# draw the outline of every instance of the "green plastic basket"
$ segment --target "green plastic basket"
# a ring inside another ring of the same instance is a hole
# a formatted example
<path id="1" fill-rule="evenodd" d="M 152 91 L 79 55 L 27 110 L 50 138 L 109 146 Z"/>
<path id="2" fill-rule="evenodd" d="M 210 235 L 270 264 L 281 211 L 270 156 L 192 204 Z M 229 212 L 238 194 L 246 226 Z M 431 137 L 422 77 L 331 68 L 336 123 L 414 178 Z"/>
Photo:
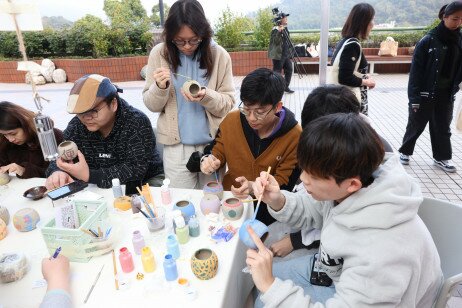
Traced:
<path id="1" fill-rule="evenodd" d="M 79 229 L 57 228 L 55 222 L 54 218 L 41 228 L 42 235 L 46 244 L 48 250 L 51 256 L 57 247 L 61 247 L 61 253 L 67 257 L 72 261 L 79 262 L 88 262 L 92 256 L 99 255 L 111 250 L 113 244 L 111 240 L 113 232 L 112 231 L 109 237 L 104 240 L 99 239 L 89 235 Z M 110 226 L 110 222 L 108 218 L 108 211 L 106 201 L 71 201 L 76 207 L 81 229 L 93 229 L 96 233 L 99 227 L 104 233 Z"/>

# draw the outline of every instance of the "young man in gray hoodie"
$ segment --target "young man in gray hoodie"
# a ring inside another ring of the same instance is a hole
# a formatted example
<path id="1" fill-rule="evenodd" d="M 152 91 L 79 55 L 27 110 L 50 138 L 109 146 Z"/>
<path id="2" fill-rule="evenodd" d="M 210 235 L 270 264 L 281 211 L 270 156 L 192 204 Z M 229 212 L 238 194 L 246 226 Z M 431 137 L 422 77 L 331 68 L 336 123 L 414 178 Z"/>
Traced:
<path id="1" fill-rule="evenodd" d="M 253 185 L 255 196 L 263 195 L 262 200 L 268 204 L 269 213 L 278 220 L 299 229 L 313 227 L 321 229 L 321 242 L 318 254 L 272 264 L 273 255 L 249 227 L 249 231 L 259 250 L 248 249 L 246 262 L 250 268 L 254 282 L 261 294 L 256 302 L 256 306 L 275 307 L 431 307 L 437 296 L 442 280 L 439 256 L 430 234 L 416 212 L 423 199 L 419 185 L 404 170 L 395 154 L 385 155 L 382 142 L 376 132 L 356 114 L 334 114 L 322 117 L 310 123 L 303 131 L 298 148 L 299 165 L 303 171 L 300 178 L 310 195 L 281 191 L 273 177 L 263 172 Z"/>

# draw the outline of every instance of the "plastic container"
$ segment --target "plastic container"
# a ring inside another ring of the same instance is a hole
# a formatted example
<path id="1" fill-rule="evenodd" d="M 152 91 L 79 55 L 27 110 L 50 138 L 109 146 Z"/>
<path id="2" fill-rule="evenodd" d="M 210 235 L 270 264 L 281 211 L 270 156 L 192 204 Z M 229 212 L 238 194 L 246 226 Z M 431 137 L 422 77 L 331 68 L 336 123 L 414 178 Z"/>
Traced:
<path id="1" fill-rule="evenodd" d="M 167 281 L 175 281 L 178 277 L 178 272 L 175 259 L 169 254 L 167 254 L 164 259 L 163 266 L 164 270 L 165 278 Z"/>
<path id="2" fill-rule="evenodd" d="M 117 198 L 123 196 L 122 187 L 120 184 L 120 180 L 118 178 L 114 178 L 113 180 L 112 178 L 112 187 L 114 198 Z"/>
<path id="3" fill-rule="evenodd" d="M 134 269 L 134 264 L 133 260 L 132 255 L 126 247 L 122 247 L 119 252 L 120 252 L 119 257 L 119 261 L 121 265 L 122 271 L 125 273 L 129 273 L 133 271 Z"/>
<path id="4" fill-rule="evenodd" d="M 180 255 L 180 251 L 179 246 L 177 239 L 175 235 L 172 234 L 168 236 L 166 242 L 167 250 L 168 254 L 172 255 L 173 259 L 178 259 Z"/>
<path id="5" fill-rule="evenodd" d="M 155 259 L 153 254 L 150 248 L 146 246 L 142 248 L 141 259 L 143 266 L 144 271 L 148 273 L 153 272 L 155 271 L 156 267 Z"/>
<path id="6" fill-rule="evenodd" d="M 192 237 L 198 237 L 200 234 L 200 225 L 198 220 L 194 214 L 190 219 L 188 226 L 189 226 L 189 235 Z"/>
<path id="7" fill-rule="evenodd" d="M 147 226 L 150 232 L 154 232 L 163 229 L 165 225 L 165 209 L 162 207 L 156 207 L 154 212 L 156 215 L 156 217 L 151 217 L 146 219 Z"/>
<path id="8" fill-rule="evenodd" d="M 145 242 L 144 238 L 140 232 L 141 231 L 137 230 L 133 232 L 132 241 L 135 253 L 138 255 L 141 255 L 142 248 L 145 247 Z"/>
<path id="9" fill-rule="evenodd" d="M 161 187 L 161 197 L 162 203 L 163 205 L 167 205 L 171 203 L 172 202 L 171 197 L 170 189 L 169 188 L 170 181 L 169 179 L 165 179 L 163 180 L 163 184 Z"/>
<path id="10" fill-rule="evenodd" d="M 186 244 L 189 240 L 189 229 L 188 225 L 186 225 L 184 220 L 183 217 L 175 217 L 176 230 L 176 234 L 178 239 L 178 242 L 181 244 Z"/>

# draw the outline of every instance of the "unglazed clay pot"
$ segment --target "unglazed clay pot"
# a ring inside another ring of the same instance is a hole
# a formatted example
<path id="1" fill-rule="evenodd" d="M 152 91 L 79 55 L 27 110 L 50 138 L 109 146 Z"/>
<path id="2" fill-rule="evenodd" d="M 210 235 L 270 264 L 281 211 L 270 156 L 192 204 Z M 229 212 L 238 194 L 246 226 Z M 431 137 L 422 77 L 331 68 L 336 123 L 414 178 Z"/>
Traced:
<path id="1" fill-rule="evenodd" d="M 10 181 L 10 177 L 8 173 L 0 173 L 0 185 L 5 185 L 9 183 Z"/>
<path id="2" fill-rule="evenodd" d="M 190 95 L 193 97 L 197 97 L 198 93 L 201 89 L 201 86 L 197 81 L 193 80 L 188 80 L 183 84 L 182 88 L 185 93 Z"/>
<path id="3" fill-rule="evenodd" d="M 241 218 L 244 210 L 243 203 L 237 198 L 228 198 L 223 202 L 223 206 L 222 209 L 224 217 L 230 220 L 237 220 Z"/>
<path id="4" fill-rule="evenodd" d="M 214 213 L 218 214 L 220 210 L 221 203 L 219 199 L 216 195 L 209 194 L 205 194 L 202 198 L 200 203 L 200 207 L 203 214 L 206 215 L 210 213 Z"/>
<path id="5" fill-rule="evenodd" d="M 25 208 L 16 212 L 13 217 L 13 223 L 16 229 L 21 232 L 26 232 L 31 231 L 35 229 L 37 224 L 40 220 L 40 216 L 39 216 L 38 212 L 31 208 Z"/>
<path id="6" fill-rule="evenodd" d="M 262 241 L 263 242 L 265 241 L 268 235 L 268 228 L 265 224 L 258 220 L 254 219 L 249 219 L 245 221 L 239 229 L 239 237 L 242 242 L 248 247 L 253 249 L 257 249 L 257 248 L 253 240 L 248 232 L 247 228 L 250 224 L 251 227 L 257 235 Z"/>
<path id="7" fill-rule="evenodd" d="M 4 239 L 7 235 L 8 231 L 7 233 L 7 227 L 6 223 L 2 220 L 0 218 L 0 240 Z"/>
<path id="8" fill-rule="evenodd" d="M 215 181 L 211 181 L 211 182 L 206 183 L 203 188 L 204 195 L 209 194 L 215 195 L 221 200 L 223 197 L 223 187 L 221 183 Z"/>
<path id="9" fill-rule="evenodd" d="M 76 144 L 72 141 L 62 141 L 58 146 L 58 151 L 59 155 L 62 159 L 67 161 L 72 160 L 76 157 L 77 157 L 78 149 Z"/>
<path id="10" fill-rule="evenodd" d="M 173 208 L 173 210 L 180 210 L 184 218 L 186 223 L 188 223 L 191 216 L 194 215 L 195 215 L 195 208 L 193 204 L 189 201 L 185 200 L 181 200 L 181 201 L 176 202 Z"/>
<path id="11" fill-rule="evenodd" d="M 1 220 L 7 225 L 8 225 L 10 217 L 8 209 L 6 207 L 0 206 L 0 220 Z"/>
<path id="12" fill-rule="evenodd" d="M 209 249 L 204 248 L 196 251 L 191 258 L 191 267 L 192 271 L 198 279 L 204 280 L 208 280 L 212 278 L 216 275 L 218 267 L 218 257 L 213 251 Z"/>

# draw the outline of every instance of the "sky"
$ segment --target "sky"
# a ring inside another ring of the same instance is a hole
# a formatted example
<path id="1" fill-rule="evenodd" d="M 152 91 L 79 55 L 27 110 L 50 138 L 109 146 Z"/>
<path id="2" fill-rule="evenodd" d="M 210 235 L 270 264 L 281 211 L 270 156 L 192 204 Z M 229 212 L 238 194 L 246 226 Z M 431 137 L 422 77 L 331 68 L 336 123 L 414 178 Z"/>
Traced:
<path id="1" fill-rule="evenodd" d="M 91 14 L 99 17 L 105 20 L 106 18 L 103 8 L 104 0 L 36 0 L 34 1 L 37 5 L 42 16 L 62 16 L 68 20 L 75 21 L 87 14 Z M 257 10 L 264 7 L 277 3 L 277 0 L 198 0 L 204 8 L 207 17 L 212 24 L 215 24 L 221 12 L 229 6 L 232 11 L 245 14 L 245 13 Z M 154 0 L 140 0 L 150 16 L 151 12 L 152 5 L 158 4 L 158 1 Z M 164 3 L 170 5 L 175 1 L 171 0 L 164 0 Z"/>

